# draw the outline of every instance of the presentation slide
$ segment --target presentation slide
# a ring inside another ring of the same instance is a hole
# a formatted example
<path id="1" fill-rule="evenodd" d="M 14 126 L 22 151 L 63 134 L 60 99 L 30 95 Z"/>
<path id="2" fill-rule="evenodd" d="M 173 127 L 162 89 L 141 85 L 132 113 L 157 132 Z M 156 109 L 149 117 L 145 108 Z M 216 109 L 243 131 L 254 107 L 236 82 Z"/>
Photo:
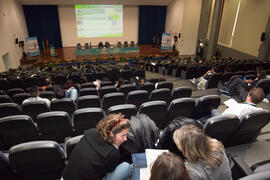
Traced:
<path id="1" fill-rule="evenodd" d="M 77 34 L 78 38 L 97 37 L 122 37 L 123 35 L 123 5 L 75 5 L 76 22 L 77 26 Z"/>

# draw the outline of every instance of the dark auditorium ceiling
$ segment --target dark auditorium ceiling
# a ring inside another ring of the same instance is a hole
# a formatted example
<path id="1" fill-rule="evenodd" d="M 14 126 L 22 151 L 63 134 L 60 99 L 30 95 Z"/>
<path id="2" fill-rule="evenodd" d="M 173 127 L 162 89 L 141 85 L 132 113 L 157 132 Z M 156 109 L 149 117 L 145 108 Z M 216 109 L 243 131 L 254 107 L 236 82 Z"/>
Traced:
<path id="1" fill-rule="evenodd" d="M 84 4 L 114 4 L 133 5 L 169 5 L 172 0 L 18 0 L 24 5 L 65 5 Z"/>

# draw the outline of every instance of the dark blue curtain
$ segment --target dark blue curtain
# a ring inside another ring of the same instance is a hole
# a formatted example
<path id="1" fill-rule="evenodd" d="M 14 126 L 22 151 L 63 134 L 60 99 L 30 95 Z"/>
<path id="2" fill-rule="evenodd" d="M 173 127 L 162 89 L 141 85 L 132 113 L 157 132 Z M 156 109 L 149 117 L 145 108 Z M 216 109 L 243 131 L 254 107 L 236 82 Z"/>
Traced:
<path id="1" fill-rule="evenodd" d="M 161 39 L 162 33 L 165 32 L 165 27 L 166 15 L 167 7 L 165 6 L 139 6 L 139 44 L 151 44 L 152 42 L 152 37 L 155 36 L 159 37 L 161 41 Z"/>
<path id="2" fill-rule="evenodd" d="M 52 44 L 57 48 L 61 48 L 62 44 L 60 28 L 58 12 L 58 10 L 57 6 L 53 5 L 46 6 L 40 5 L 24 5 L 23 7 L 26 21 L 29 35 L 29 37 L 36 36 L 37 36 L 39 47 L 42 48 L 42 40 L 46 46 L 46 40 L 48 40 L 50 46 Z"/>

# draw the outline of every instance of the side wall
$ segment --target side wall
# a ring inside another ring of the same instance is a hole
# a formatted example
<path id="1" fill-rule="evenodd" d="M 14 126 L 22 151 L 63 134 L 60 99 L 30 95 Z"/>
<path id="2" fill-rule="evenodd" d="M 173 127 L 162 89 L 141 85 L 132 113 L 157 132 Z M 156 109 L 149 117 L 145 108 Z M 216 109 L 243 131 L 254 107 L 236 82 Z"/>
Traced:
<path id="1" fill-rule="evenodd" d="M 2 56 L 6 54 L 7 52 L 9 55 L 9 68 L 17 68 L 20 64 L 20 60 L 22 56 L 22 52 L 18 45 L 19 44 L 15 44 L 15 38 L 18 38 L 19 41 L 25 41 L 25 38 L 29 36 L 28 35 L 25 19 L 23 9 L 21 4 L 16 0 L 0 0 L 0 72 L 5 71 L 5 66 L 3 62 Z"/>
<path id="2" fill-rule="evenodd" d="M 124 6 L 123 11 L 123 37 L 110 37 L 88 38 L 78 38 L 77 35 L 77 31 L 74 6 L 66 5 L 59 5 L 58 8 L 60 22 L 60 26 L 62 39 L 62 43 L 63 47 L 72 47 L 76 46 L 77 43 L 81 43 L 83 45 L 87 42 L 91 42 L 92 45 L 96 45 L 101 41 L 106 42 L 104 41 L 108 41 L 110 44 L 117 44 L 118 41 L 121 41 L 123 44 L 123 41 L 128 41 L 130 44 L 130 41 L 134 41 L 136 44 L 138 41 L 138 28 L 139 14 L 139 10 L 138 6 Z"/>

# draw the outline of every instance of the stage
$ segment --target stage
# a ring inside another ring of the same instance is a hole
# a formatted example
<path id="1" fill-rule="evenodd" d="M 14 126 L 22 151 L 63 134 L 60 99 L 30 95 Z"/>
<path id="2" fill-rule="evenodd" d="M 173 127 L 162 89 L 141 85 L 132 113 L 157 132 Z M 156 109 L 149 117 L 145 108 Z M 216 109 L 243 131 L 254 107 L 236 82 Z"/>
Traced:
<path id="1" fill-rule="evenodd" d="M 28 55 L 24 58 L 21 59 L 21 65 L 30 64 L 40 64 L 54 62 L 60 62 L 83 61 L 101 59 L 109 59 L 111 54 L 104 54 L 88 55 L 84 55 L 83 53 L 76 56 L 77 47 L 65 47 L 63 48 L 57 48 L 55 49 L 56 55 L 55 57 L 49 56 L 45 54 L 43 50 L 41 50 L 41 55 L 39 56 L 33 57 L 29 57 Z M 171 57 L 178 55 L 178 51 L 174 51 L 170 50 L 169 51 L 165 50 L 161 50 L 160 48 L 152 48 L 152 45 L 139 45 L 139 51 L 135 51 L 126 53 L 115 54 L 114 52 L 113 56 L 117 59 L 122 57 L 127 58 L 136 56 L 140 57 L 145 56 L 163 56 L 167 55 Z M 82 49 L 83 51 L 86 50 L 90 50 L 88 49 Z"/>

